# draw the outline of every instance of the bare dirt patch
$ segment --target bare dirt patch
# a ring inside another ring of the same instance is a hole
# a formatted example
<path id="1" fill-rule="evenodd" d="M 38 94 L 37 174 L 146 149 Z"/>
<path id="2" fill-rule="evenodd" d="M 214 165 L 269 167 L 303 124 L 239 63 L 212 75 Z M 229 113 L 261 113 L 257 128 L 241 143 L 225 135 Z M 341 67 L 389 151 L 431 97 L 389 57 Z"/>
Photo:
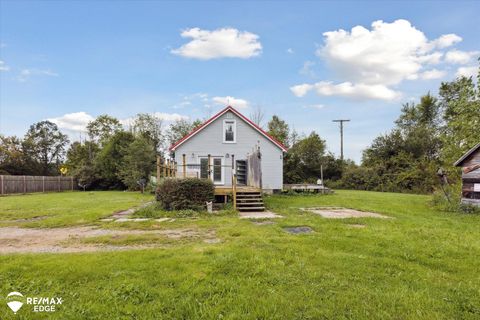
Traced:
<path id="1" fill-rule="evenodd" d="M 19 253 L 56 253 L 124 250 L 141 249 L 161 246 L 162 244 L 151 243 L 147 244 L 125 245 L 117 246 L 92 243 L 82 243 L 82 240 L 102 236 L 109 236 L 113 237 L 135 235 L 154 235 L 161 236 L 171 239 L 196 238 L 213 241 L 216 239 L 214 231 L 202 231 L 190 229 L 153 230 L 149 231 L 139 230 L 111 230 L 88 227 L 56 228 L 54 229 L 33 229 L 25 228 L 8 227 L 4 228 L 0 228 L 0 254 Z"/>
<path id="2" fill-rule="evenodd" d="M 389 217 L 377 213 L 360 211 L 351 209 L 336 207 L 317 207 L 315 208 L 301 208 L 302 210 L 311 212 L 320 215 L 325 218 L 335 219 L 358 218 L 370 217 L 387 219 Z"/>

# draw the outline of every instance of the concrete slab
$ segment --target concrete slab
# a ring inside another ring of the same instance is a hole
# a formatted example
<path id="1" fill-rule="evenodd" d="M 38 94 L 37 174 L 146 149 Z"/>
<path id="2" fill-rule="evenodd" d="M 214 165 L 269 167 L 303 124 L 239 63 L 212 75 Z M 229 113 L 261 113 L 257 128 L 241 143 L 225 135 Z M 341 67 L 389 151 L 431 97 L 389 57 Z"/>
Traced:
<path id="1" fill-rule="evenodd" d="M 279 218 L 283 218 L 283 216 L 279 215 L 269 211 L 265 211 L 261 212 L 241 212 L 239 213 L 240 219 L 264 219 Z"/>
<path id="2" fill-rule="evenodd" d="M 299 226 L 295 227 L 285 227 L 283 228 L 286 232 L 294 234 L 308 233 L 312 233 L 313 231 L 313 229 L 307 226 Z"/>
<path id="3" fill-rule="evenodd" d="M 336 219 L 357 218 L 370 217 L 377 218 L 381 218 L 385 219 L 390 217 L 376 213 L 360 211 L 356 210 L 343 208 L 333 207 L 318 207 L 314 208 L 301 208 L 301 210 L 308 211 L 320 215 L 325 218 Z"/>
<path id="4" fill-rule="evenodd" d="M 148 221 L 151 219 L 147 218 L 118 218 L 120 219 L 116 219 L 115 222 L 139 222 Z"/>

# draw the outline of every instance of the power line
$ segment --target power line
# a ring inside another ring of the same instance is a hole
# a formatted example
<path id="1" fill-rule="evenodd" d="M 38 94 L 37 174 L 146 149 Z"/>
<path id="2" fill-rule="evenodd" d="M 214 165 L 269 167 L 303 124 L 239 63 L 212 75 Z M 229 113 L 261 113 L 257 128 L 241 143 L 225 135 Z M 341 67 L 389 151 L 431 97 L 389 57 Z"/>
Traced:
<path id="1" fill-rule="evenodd" d="M 338 122 L 340 123 L 340 127 L 341 143 L 341 159 L 343 162 L 344 157 L 343 148 L 343 124 L 344 122 L 348 122 L 351 120 L 347 119 L 335 119 L 337 120 L 332 120 L 332 122 Z"/>

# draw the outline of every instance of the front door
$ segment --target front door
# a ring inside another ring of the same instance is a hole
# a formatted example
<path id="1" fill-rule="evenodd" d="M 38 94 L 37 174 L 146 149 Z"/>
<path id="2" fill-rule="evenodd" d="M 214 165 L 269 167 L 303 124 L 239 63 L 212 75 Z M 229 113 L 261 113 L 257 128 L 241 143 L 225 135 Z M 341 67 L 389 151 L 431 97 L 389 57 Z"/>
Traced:
<path id="1" fill-rule="evenodd" d="M 215 184 L 224 184 L 224 172 L 222 162 L 223 162 L 221 157 L 212 157 L 212 165 L 210 169 L 211 171 L 211 178 Z M 208 177 L 208 159 L 207 157 L 203 157 L 201 158 L 200 159 L 200 178 L 205 179 L 209 178 Z"/>

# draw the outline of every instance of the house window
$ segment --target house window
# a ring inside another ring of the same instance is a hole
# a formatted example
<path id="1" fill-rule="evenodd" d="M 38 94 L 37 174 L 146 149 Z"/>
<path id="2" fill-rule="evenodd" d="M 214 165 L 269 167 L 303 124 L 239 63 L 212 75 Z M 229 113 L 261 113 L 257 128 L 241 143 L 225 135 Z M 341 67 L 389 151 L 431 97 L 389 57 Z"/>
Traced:
<path id="1" fill-rule="evenodd" d="M 224 120 L 223 127 L 223 142 L 226 143 L 235 143 L 236 141 L 236 121 L 234 120 Z"/>

